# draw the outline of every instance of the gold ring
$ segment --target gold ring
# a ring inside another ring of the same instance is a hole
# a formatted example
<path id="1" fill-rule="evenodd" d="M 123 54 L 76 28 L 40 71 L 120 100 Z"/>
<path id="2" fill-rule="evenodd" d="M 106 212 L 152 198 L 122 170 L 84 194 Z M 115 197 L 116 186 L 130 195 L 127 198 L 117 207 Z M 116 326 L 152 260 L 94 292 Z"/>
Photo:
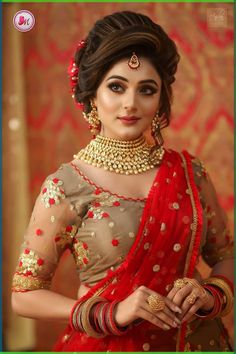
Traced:
<path id="1" fill-rule="evenodd" d="M 160 295 L 149 295 L 147 299 L 149 306 L 153 312 L 157 312 L 163 310 L 165 307 L 165 303 L 163 299 Z"/>
<path id="2" fill-rule="evenodd" d="M 184 287 L 186 285 L 186 281 L 183 279 L 178 279 L 174 281 L 174 288 L 180 289 Z"/>
<path id="3" fill-rule="evenodd" d="M 194 287 L 200 291 L 200 295 L 199 296 L 204 303 L 208 301 L 209 297 L 207 292 L 202 285 L 199 284 L 197 280 L 188 278 L 184 278 L 184 281 L 189 284 L 193 285 Z"/>
<path id="4" fill-rule="evenodd" d="M 197 298 L 198 297 L 194 294 L 190 294 L 186 299 L 187 302 L 191 305 L 193 305 L 195 302 Z"/>

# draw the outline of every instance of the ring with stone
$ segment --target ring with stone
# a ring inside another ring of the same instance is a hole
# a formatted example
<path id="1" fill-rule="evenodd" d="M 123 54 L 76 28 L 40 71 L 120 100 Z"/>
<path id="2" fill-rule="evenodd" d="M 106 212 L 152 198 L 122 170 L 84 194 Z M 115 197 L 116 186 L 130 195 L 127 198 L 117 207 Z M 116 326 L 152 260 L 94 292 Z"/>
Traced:
<path id="1" fill-rule="evenodd" d="M 163 296 L 161 296 L 157 294 L 153 295 L 153 294 L 148 296 L 147 301 L 149 306 L 153 312 L 157 312 L 163 310 L 165 307 L 165 303 L 162 297 Z"/>
<path id="2" fill-rule="evenodd" d="M 193 305 L 195 302 L 197 298 L 198 297 L 194 294 L 190 294 L 186 299 L 187 302 L 191 305 Z"/>
<path id="3" fill-rule="evenodd" d="M 174 281 L 174 288 L 181 289 L 186 285 L 186 281 L 183 279 L 178 279 Z"/>

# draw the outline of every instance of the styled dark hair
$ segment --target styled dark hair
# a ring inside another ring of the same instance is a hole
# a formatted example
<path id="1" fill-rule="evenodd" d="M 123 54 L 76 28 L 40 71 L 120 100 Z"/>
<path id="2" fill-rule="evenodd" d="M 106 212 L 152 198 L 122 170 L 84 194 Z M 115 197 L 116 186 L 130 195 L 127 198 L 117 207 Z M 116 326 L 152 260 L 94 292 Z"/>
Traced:
<path id="1" fill-rule="evenodd" d="M 147 57 L 156 69 L 162 81 L 159 115 L 162 119 L 161 126 L 163 128 L 169 124 L 171 110 L 172 96 L 172 89 L 171 85 L 175 80 L 175 75 L 180 57 L 175 44 L 173 40 L 169 38 L 160 25 L 153 22 L 150 18 L 145 15 L 128 11 L 122 11 L 106 16 L 102 19 L 97 21 L 85 40 L 85 46 L 76 52 L 75 57 L 75 62 L 79 69 L 79 78 L 75 90 L 75 100 L 84 104 L 86 114 L 91 111 L 90 99 L 94 97 L 99 85 L 103 79 L 106 73 L 115 63 L 124 58 L 131 58 L 133 51 L 139 56 Z"/>

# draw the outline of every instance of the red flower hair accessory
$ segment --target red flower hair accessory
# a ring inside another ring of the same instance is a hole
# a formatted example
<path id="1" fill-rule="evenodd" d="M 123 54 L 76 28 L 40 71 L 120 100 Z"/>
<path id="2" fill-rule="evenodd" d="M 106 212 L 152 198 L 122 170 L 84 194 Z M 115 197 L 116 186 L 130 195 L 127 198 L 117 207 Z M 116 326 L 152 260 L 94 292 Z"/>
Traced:
<path id="1" fill-rule="evenodd" d="M 68 67 L 68 74 L 70 82 L 72 98 L 74 99 L 75 97 L 75 89 L 78 81 L 79 69 L 76 64 L 74 58 L 72 58 Z M 78 43 L 77 50 L 79 50 L 85 47 L 86 44 L 84 40 L 82 40 Z M 78 108 L 83 109 L 84 109 L 84 107 L 83 103 L 81 103 L 75 102 Z"/>

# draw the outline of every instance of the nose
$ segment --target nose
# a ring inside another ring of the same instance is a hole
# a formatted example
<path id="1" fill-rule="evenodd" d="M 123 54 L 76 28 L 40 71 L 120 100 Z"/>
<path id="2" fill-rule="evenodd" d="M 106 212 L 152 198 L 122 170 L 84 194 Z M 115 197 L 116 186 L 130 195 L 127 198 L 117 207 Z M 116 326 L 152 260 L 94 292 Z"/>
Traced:
<path id="1" fill-rule="evenodd" d="M 131 91 L 131 90 L 129 91 L 127 90 L 125 95 L 123 97 L 123 108 L 128 112 L 135 112 L 137 109 L 137 101 L 135 92 Z"/>

